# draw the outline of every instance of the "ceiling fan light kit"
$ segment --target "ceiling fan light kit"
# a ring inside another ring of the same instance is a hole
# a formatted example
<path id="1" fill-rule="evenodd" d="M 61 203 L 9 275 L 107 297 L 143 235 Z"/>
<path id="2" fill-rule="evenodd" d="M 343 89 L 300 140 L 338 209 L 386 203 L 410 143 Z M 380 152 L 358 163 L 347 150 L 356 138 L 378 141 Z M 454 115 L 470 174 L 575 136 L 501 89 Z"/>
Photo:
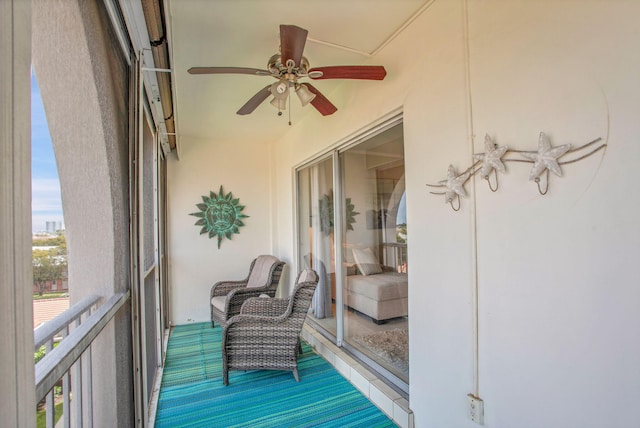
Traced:
<path id="1" fill-rule="evenodd" d="M 279 111 L 286 110 L 286 98 L 282 99 L 281 97 L 280 99 L 275 97 L 270 101 L 270 104 L 279 110 Z"/>
<path id="2" fill-rule="evenodd" d="M 277 99 L 286 99 L 288 96 L 289 86 L 289 82 L 283 79 L 278 82 L 273 83 L 270 88 L 271 94 Z"/>
<path id="3" fill-rule="evenodd" d="M 294 25 L 280 25 L 280 53 L 272 55 L 268 61 L 266 70 L 242 67 L 191 67 L 188 72 L 194 75 L 207 74 L 247 74 L 261 76 L 271 76 L 278 81 L 260 90 L 236 112 L 240 115 L 246 115 L 251 113 L 272 94 L 273 98 L 269 103 L 277 108 L 280 116 L 282 110 L 286 110 L 286 102 L 289 97 L 291 87 L 295 91 L 303 107 L 310 104 L 324 116 L 332 114 L 338 109 L 312 85 L 297 82 L 302 78 L 309 78 L 314 80 L 331 79 L 350 79 L 383 80 L 387 74 L 383 66 L 334 66 L 310 68 L 309 62 L 303 53 L 307 37 L 308 31 Z"/>
<path id="4" fill-rule="evenodd" d="M 309 103 L 315 99 L 316 95 L 310 92 L 308 88 L 305 84 L 297 84 L 295 90 L 300 100 L 301 104 L 303 107 L 309 104 Z"/>

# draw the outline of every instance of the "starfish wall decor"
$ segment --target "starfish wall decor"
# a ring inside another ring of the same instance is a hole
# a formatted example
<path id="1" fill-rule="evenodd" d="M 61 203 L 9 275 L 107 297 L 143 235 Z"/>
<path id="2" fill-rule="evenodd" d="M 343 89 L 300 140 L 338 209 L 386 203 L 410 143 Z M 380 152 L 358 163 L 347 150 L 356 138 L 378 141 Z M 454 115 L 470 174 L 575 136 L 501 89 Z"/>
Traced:
<path id="1" fill-rule="evenodd" d="M 428 187 L 444 189 L 440 191 L 431 191 L 432 194 L 445 195 L 445 202 L 449 204 L 454 211 L 458 211 L 460 207 L 460 197 L 466 197 L 464 185 L 470 177 L 479 172 L 482 178 L 486 179 L 491 191 L 495 192 L 498 188 L 498 172 L 503 173 L 507 171 L 504 162 L 524 162 L 533 164 L 529 174 L 529 179 L 537 184 L 539 193 L 544 195 L 548 192 L 549 182 L 549 170 L 558 176 L 562 176 L 561 165 L 577 162 L 605 148 L 607 143 L 602 143 L 587 153 L 574 159 L 562 162 L 558 159 L 567 153 L 574 153 L 601 142 L 601 137 L 590 142 L 572 149 L 570 144 L 553 147 L 547 135 L 542 131 L 539 136 L 537 151 L 510 150 L 507 146 L 500 147 L 492 141 L 491 137 L 487 134 L 484 141 L 485 153 L 474 154 L 475 162 L 459 175 L 454 166 L 450 164 L 447 173 L 447 179 L 439 181 L 438 184 L 427 184 Z M 541 188 L 541 177 L 545 172 L 545 189 Z M 518 155 L 522 158 L 504 158 L 509 154 Z M 494 178 L 494 184 L 490 183 L 492 174 Z M 457 207 L 453 204 L 457 198 Z"/>

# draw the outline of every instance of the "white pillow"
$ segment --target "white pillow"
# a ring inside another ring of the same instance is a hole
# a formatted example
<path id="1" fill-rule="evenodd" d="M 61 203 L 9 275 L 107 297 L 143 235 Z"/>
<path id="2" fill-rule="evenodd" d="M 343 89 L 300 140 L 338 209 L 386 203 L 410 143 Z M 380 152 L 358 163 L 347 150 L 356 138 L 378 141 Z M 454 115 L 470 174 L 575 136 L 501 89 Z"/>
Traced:
<path id="1" fill-rule="evenodd" d="M 370 275 L 382 273 L 382 269 L 375 255 L 370 248 L 361 249 L 353 248 L 352 250 L 355 261 L 360 271 L 364 275 Z"/>

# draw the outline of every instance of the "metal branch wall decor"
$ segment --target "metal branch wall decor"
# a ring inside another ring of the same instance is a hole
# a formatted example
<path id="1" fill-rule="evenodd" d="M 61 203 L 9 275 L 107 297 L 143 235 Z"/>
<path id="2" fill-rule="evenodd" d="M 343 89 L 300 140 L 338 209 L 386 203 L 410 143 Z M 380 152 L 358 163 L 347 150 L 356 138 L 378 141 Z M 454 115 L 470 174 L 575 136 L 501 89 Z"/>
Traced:
<path id="1" fill-rule="evenodd" d="M 209 196 L 202 196 L 203 202 L 196 205 L 200 211 L 189 214 L 199 218 L 195 223 L 196 226 L 202 226 L 200 234 L 208 233 L 209 238 L 217 237 L 217 245 L 219 250 L 223 238 L 231 239 L 233 233 L 239 234 L 239 228 L 245 225 L 241 219 L 249 217 L 241 212 L 245 207 L 239 204 L 239 199 L 234 199 L 231 191 L 225 195 L 221 185 L 218 194 L 211 191 Z"/>
<path id="2" fill-rule="evenodd" d="M 470 178 L 479 172 L 481 177 L 486 180 L 491 191 L 495 193 L 498 189 L 498 172 L 502 173 L 506 172 L 505 162 L 521 162 L 533 164 L 529 174 L 529 180 L 536 182 L 540 195 L 546 195 L 549 188 L 549 170 L 558 176 L 562 176 L 561 166 L 579 161 L 605 148 L 606 144 L 599 138 L 580 146 L 573 148 L 568 144 L 553 147 L 546 133 L 540 132 L 537 151 L 510 150 L 506 145 L 501 147 L 494 143 L 489 135 L 484 136 L 485 153 L 474 154 L 475 163 L 459 174 L 453 165 L 449 165 L 446 179 L 440 181 L 436 184 L 427 184 L 428 187 L 444 189 L 440 191 L 431 191 L 430 194 L 445 195 L 445 202 L 449 204 L 454 211 L 458 211 L 460 207 L 460 197 L 466 197 L 464 185 Z M 570 160 L 560 161 L 560 157 L 582 151 L 589 147 L 593 147 L 590 151 Z M 510 154 L 521 157 L 506 158 Z M 544 180 L 540 179 L 544 173 Z"/>

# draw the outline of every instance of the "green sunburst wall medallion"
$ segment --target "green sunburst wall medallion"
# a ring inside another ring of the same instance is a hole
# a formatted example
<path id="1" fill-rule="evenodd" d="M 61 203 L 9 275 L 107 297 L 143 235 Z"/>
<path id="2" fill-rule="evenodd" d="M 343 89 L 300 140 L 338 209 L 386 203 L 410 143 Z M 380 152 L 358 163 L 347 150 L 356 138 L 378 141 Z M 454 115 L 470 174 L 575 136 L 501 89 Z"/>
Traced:
<path id="1" fill-rule="evenodd" d="M 196 205 L 200 211 L 189 214 L 199 218 L 195 223 L 196 226 L 202 226 L 200 234 L 208 233 L 209 239 L 217 237 L 217 245 L 219 250 L 223 238 L 231 239 L 233 234 L 239 234 L 239 228 L 245 225 L 241 219 L 249 217 L 241 212 L 246 207 L 239 204 L 239 198 L 234 199 L 231 191 L 225 195 L 221 185 L 218 194 L 211 191 L 209 196 L 202 196 L 203 202 Z"/>
<path id="2" fill-rule="evenodd" d="M 334 225 L 334 220 L 333 190 L 329 190 L 329 192 L 322 197 L 319 202 L 320 220 L 321 231 L 327 236 L 333 233 Z M 355 211 L 355 207 L 350 198 L 345 198 L 345 212 L 346 216 L 345 220 L 346 230 L 354 230 L 353 225 L 356 221 L 355 216 L 361 213 Z"/>

